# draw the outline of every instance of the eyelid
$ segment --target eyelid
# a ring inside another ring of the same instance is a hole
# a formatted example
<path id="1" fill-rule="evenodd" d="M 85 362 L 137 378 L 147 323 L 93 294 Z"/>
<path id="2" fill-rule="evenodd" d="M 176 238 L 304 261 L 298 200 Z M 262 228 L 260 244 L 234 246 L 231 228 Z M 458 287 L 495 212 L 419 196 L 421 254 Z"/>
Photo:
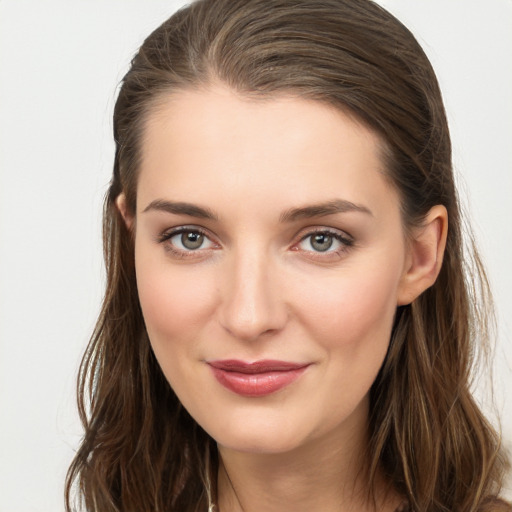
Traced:
<path id="1" fill-rule="evenodd" d="M 299 242 L 305 239 L 310 236 L 317 234 L 327 234 L 331 235 L 348 243 L 354 243 L 354 237 L 346 231 L 336 228 L 324 226 L 309 226 L 301 230 L 296 236 Z"/>
<path id="2" fill-rule="evenodd" d="M 212 238 L 211 234 L 208 231 L 201 227 L 196 225 L 180 225 L 172 228 L 168 228 L 164 230 L 156 237 L 158 242 L 164 242 L 169 239 L 178 234 L 186 232 L 196 232 L 201 234 L 210 239 Z"/>

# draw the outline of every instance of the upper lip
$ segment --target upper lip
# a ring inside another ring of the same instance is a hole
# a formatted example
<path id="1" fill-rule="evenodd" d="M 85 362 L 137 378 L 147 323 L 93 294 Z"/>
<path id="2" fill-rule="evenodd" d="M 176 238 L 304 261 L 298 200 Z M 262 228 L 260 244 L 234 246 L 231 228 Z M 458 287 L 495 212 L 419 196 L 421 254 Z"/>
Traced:
<path id="1" fill-rule="evenodd" d="M 309 365 L 309 363 L 298 363 L 275 360 L 262 360 L 251 362 L 247 362 L 239 360 L 229 359 L 231 360 L 218 360 L 208 361 L 208 364 L 214 368 L 222 370 L 247 374 L 254 374 L 271 372 L 276 371 L 290 371 L 303 368 Z"/>

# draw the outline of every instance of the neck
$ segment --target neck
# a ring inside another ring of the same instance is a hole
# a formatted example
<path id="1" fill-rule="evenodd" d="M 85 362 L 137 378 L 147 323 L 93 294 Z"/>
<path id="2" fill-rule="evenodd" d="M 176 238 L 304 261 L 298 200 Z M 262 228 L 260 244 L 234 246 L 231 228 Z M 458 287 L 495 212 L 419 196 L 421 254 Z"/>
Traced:
<path id="1" fill-rule="evenodd" d="M 321 510 L 325 512 L 368 512 L 376 510 L 384 512 L 392 512 L 401 502 L 379 474 L 373 496 L 369 492 L 369 484 L 365 461 L 365 447 L 369 445 L 365 429 L 356 429 L 349 432 L 337 432 L 323 438 L 313 440 L 285 453 L 246 453 L 219 446 L 218 500 L 220 512 L 309 512 L 313 510 Z"/>

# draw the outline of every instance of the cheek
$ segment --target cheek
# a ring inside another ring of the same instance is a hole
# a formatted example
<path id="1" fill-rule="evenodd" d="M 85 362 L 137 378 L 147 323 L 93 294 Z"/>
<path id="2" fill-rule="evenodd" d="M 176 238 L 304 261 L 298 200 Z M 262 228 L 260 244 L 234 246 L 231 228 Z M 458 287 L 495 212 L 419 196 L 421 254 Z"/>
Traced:
<path id="1" fill-rule="evenodd" d="M 145 323 L 151 343 L 157 356 L 161 349 L 169 350 L 169 340 L 173 340 L 172 349 L 179 349 L 180 344 L 184 344 L 188 350 L 193 348 L 193 342 L 198 331 L 211 316 L 214 306 L 215 289 L 209 272 L 205 269 L 197 268 L 193 275 L 184 271 L 184 267 L 169 264 L 164 257 L 156 257 L 145 254 L 143 250 L 136 251 L 136 268 L 138 292 Z"/>
<path id="2" fill-rule="evenodd" d="M 330 350 L 340 348 L 348 355 L 352 350 L 355 354 L 370 349 L 374 354 L 376 349 L 380 353 L 387 350 L 396 308 L 396 296 L 400 272 L 396 264 L 396 273 L 391 265 L 386 273 L 380 269 L 386 266 L 376 268 L 371 265 L 361 265 L 361 267 L 340 271 L 339 275 L 326 277 L 323 282 L 317 279 L 309 283 L 307 295 L 302 290 L 301 300 L 298 306 L 302 320 L 315 335 L 316 340 Z"/>
<path id="3" fill-rule="evenodd" d="M 328 286 L 310 286 L 307 296 L 300 306 L 301 322 L 324 355 L 321 359 L 323 369 L 322 382 L 317 388 L 327 390 L 323 393 L 315 393 L 312 399 L 319 414 L 324 420 L 318 428 L 319 433 L 334 427 L 349 418 L 360 407 L 363 415 L 367 403 L 365 399 L 384 361 L 389 345 L 396 307 L 396 291 L 398 279 L 378 272 L 373 273 L 367 268 L 365 272 L 350 271 L 350 276 L 345 275 L 329 279 Z"/>

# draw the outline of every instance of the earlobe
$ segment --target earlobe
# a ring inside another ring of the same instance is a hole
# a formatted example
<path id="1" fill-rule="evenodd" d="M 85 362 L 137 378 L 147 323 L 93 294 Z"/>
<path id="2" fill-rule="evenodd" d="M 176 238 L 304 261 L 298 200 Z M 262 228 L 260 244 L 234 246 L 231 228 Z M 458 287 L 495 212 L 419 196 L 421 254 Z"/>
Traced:
<path id="1" fill-rule="evenodd" d="M 436 205 L 428 213 L 422 226 L 415 229 L 410 243 L 406 266 L 399 287 L 397 301 L 397 305 L 405 305 L 409 304 L 428 288 L 434 284 L 441 269 L 446 242 L 448 227 L 448 216 L 446 208 L 441 205 Z"/>
<path id="2" fill-rule="evenodd" d="M 126 197 L 124 193 L 120 193 L 117 197 L 115 201 L 116 206 L 124 220 L 126 226 L 128 230 L 131 230 L 133 225 L 133 216 L 129 213 L 127 205 Z"/>

